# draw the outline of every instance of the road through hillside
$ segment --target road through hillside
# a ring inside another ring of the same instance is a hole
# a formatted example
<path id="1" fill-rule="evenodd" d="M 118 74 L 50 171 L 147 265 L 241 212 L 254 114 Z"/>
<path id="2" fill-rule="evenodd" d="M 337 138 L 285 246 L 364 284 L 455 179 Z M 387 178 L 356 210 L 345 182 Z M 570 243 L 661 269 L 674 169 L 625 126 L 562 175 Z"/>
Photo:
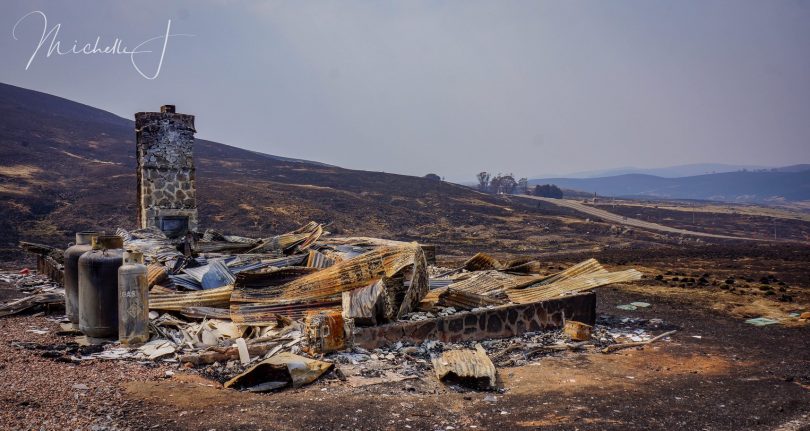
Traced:
<path id="1" fill-rule="evenodd" d="M 606 221 L 635 227 L 643 229 L 652 230 L 669 233 L 683 235 L 724 239 L 732 239 L 758 241 L 760 240 L 754 238 L 738 237 L 706 233 L 675 228 L 631 218 L 624 217 L 604 210 L 586 205 L 578 201 L 567 199 L 558 199 L 524 195 L 514 195 L 518 197 L 541 201 L 572 209 Z"/>

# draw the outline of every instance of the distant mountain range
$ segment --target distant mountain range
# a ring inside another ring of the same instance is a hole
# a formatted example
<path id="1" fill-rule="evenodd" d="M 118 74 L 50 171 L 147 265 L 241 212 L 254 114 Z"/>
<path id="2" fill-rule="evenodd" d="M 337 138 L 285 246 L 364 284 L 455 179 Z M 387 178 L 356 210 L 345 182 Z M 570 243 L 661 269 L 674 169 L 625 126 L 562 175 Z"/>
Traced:
<path id="1" fill-rule="evenodd" d="M 754 171 L 771 169 L 770 167 L 758 165 L 739 165 L 715 163 L 696 163 L 657 168 L 647 168 L 627 167 L 577 172 L 561 175 L 539 175 L 534 177 L 590 178 L 594 178 L 632 174 L 644 174 L 667 178 L 672 178 L 739 171 L 743 170 Z"/>
<path id="2" fill-rule="evenodd" d="M 628 174 L 589 178 L 552 178 L 530 179 L 529 184 L 555 184 L 562 188 L 597 194 L 601 196 L 652 198 L 673 199 L 694 199 L 739 202 L 772 203 L 782 201 L 801 201 L 810 200 L 810 165 L 804 164 L 759 171 L 739 171 L 672 178 L 645 174 Z"/>

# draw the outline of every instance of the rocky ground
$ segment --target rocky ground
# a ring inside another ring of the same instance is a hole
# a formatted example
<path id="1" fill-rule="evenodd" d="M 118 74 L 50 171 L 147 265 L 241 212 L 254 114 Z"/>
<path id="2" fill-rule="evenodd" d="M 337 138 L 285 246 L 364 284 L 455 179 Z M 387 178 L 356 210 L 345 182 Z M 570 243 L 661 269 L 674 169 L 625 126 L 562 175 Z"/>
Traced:
<path id="1" fill-rule="evenodd" d="M 223 389 L 219 380 L 200 369 L 186 369 L 174 363 L 140 363 L 120 361 L 87 361 L 79 364 L 63 363 L 40 350 L 15 347 L 22 343 L 63 344 L 71 339 L 55 335 L 59 325 L 48 315 L 29 315 L 0 319 L 0 373 L 5 383 L 0 389 L 0 429 L 169 429 L 173 430 L 378 429 L 761 429 L 795 430 L 810 429 L 810 325 L 790 315 L 808 310 L 806 267 L 779 252 L 751 257 L 752 251 L 724 249 L 694 255 L 684 252 L 675 257 L 648 253 L 643 256 L 625 255 L 624 262 L 613 261 L 613 268 L 634 264 L 648 276 L 641 283 L 598 289 L 600 324 L 611 326 L 624 320 L 634 322 L 654 334 L 673 327 L 679 331 L 667 341 L 610 354 L 567 352 L 506 361 L 498 362 L 499 392 L 476 392 L 438 382 L 429 371 L 396 383 L 360 378 L 342 381 L 332 372 L 308 386 L 269 394 L 254 394 Z M 783 319 L 783 324 L 758 327 L 745 323 L 746 318 L 764 314 Z M 635 301 L 651 303 L 649 307 L 626 311 L 615 307 Z M 608 254 L 596 257 L 610 262 L 619 257 Z M 779 301 L 779 295 L 788 293 L 793 301 Z M 663 326 L 650 327 L 652 319 L 659 319 Z M 759 288 L 773 285 L 774 295 Z M 698 281 L 708 271 L 707 284 Z"/>

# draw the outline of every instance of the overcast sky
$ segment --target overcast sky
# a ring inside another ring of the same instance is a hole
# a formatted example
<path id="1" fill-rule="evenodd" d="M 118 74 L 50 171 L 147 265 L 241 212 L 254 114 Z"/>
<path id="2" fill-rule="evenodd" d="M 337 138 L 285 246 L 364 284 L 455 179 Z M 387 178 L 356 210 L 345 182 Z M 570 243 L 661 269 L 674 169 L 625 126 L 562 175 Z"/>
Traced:
<path id="1" fill-rule="evenodd" d="M 197 115 L 198 137 L 277 155 L 320 161 L 345 167 L 420 175 L 434 171 L 450 180 L 471 181 L 479 170 L 534 176 L 627 166 L 654 167 L 703 162 L 776 166 L 810 162 L 810 2 L 802 0 L 712 1 L 398 1 L 394 2 L 214 1 L 3 1 L 0 10 L 0 81 L 61 96 L 132 118 L 134 112 L 156 110 L 163 104 L 176 104 L 179 112 Z M 158 77 L 146 80 L 156 72 L 163 41 L 158 39 L 141 47 L 154 52 L 135 55 L 140 74 L 127 55 L 75 54 L 46 56 L 49 38 L 25 70 L 45 28 L 40 13 L 27 16 L 11 34 L 16 22 L 33 10 L 45 13 L 49 31 L 56 23 L 62 52 L 70 50 L 74 41 L 111 45 L 117 36 L 130 49 L 147 39 L 165 34 L 169 19 L 172 33 L 194 36 L 170 36 Z"/>

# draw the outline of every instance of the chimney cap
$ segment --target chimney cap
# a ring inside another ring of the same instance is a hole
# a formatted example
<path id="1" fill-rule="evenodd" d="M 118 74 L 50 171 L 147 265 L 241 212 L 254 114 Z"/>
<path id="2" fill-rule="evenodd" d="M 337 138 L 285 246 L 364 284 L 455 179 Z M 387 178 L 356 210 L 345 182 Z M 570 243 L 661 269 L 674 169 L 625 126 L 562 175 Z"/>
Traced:
<path id="1" fill-rule="evenodd" d="M 164 105 L 162 106 L 161 107 L 161 113 L 174 113 L 176 112 L 175 107 L 175 105 Z"/>

